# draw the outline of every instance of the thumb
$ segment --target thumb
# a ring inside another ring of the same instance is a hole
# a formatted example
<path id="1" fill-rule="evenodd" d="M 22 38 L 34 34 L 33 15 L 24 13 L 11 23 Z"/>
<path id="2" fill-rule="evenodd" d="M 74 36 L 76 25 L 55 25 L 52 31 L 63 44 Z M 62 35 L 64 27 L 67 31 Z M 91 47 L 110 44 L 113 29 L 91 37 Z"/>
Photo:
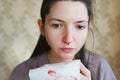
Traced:
<path id="1" fill-rule="evenodd" d="M 81 62 L 80 65 L 80 72 L 83 76 L 89 80 L 91 80 L 91 73 Z"/>

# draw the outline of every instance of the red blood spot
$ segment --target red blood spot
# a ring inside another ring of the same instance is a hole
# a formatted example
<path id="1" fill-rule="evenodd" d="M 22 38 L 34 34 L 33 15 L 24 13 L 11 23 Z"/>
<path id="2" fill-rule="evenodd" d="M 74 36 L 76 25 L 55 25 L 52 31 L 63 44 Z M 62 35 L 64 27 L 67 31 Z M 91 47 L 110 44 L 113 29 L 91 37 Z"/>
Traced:
<path id="1" fill-rule="evenodd" d="M 77 80 L 77 78 L 74 78 L 74 80 Z"/>
<path id="2" fill-rule="evenodd" d="M 71 76 L 74 80 L 79 80 L 75 77 Z"/>
<path id="3" fill-rule="evenodd" d="M 48 70 L 48 74 L 51 75 L 55 74 L 57 73 L 53 70 Z"/>

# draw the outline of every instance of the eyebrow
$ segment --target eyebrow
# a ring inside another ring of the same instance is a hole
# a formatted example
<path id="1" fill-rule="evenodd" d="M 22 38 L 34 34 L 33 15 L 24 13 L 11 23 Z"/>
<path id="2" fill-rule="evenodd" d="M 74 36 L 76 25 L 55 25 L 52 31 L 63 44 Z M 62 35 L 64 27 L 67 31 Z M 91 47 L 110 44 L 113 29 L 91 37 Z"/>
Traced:
<path id="1" fill-rule="evenodd" d="M 51 18 L 47 21 L 56 21 L 63 22 L 65 21 L 55 18 Z"/>
<path id="2" fill-rule="evenodd" d="M 52 21 L 53 20 L 54 21 L 63 22 L 65 21 L 55 18 L 51 18 L 47 21 Z M 77 23 L 88 22 L 88 20 L 81 20 L 79 21 L 74 22 Z"/>
<path id="3" fill-rule="evenodd" d="M 88 22 L 87 20 L 83 20 L 79 21 L 75 22 L 75 23 L 79 23 Z"/>

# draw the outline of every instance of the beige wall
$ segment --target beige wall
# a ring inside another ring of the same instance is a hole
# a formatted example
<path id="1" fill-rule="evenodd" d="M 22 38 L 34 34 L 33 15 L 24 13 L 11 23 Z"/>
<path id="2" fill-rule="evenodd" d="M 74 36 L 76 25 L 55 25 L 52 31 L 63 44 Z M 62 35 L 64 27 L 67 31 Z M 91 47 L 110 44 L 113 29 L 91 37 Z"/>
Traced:
<path id="1" fill-rule="evenodd" d="M 34 48 L 37 41 L 39 35 L 39 31 L 37 25 L 37 20 L 39 17 L 39 10 L 42 0 L 0 0 L 0 77 L 1 75 L 0 80 L 8 80 L 8 78 L 15 66 L 27 59 L 28 59 L 32 52 Z M 114 71 L 116 76 L 117 76 L 118 80 L 120 80 L 120 75 L 119 77 L 120 71 L 120 60 L 119 62 L 120 56 L 120 42 L 119 44 L 120 36 L 120 11 L 119 6 L 120 0 L 95 0 L 97 1 L 96 6 L 96 14 L 97 14 L 95 18 L 96 18 L 96 24 L 95 24 L 98 30 L 99 31 L 95 31 L 95 52 L 97 52 L 108 60 Z M 92 50 L 94 49 L 90 48 L 92 43 L 91 39 L 90 38 L 88 41 L 88 47 Z"/>

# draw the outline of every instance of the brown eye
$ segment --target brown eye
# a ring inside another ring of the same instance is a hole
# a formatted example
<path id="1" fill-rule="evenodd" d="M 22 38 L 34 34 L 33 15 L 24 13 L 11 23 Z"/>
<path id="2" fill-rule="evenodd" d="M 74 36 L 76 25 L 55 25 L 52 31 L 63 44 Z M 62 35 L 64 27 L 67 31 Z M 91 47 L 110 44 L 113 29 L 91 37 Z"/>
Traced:
<path id="1" fill-rule="evenodd" d="M 62 27 L 62 24 L 52 24 L 51 26 L 56 29 Z"/>
<path id="2" fill-rule="evenodd" d="M 82 30 L 86 27 L 81 25 L 76 25 L 76 28 Z"/>

